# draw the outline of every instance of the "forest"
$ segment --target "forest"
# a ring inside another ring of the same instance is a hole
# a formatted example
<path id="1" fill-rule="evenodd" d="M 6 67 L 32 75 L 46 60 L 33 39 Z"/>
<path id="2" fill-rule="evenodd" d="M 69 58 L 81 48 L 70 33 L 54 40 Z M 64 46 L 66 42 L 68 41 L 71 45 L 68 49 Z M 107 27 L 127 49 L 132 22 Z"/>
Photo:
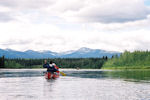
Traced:
<path id="1" fill-rule="evenodd" d="M 105 57 L 99 58 L 49 58 L 45 60 L 49 61 L 47 62 L 53 61 L 58 66 L 61 68 L 87 68 L 96 69 L 100 69 L 104 63 L 108 59 L 106 55 Z M 1 68 L 43 68 L 44 61 L 45 59 L 21 59 L 22 58 L 14 59 L 9 59 L 5 58 L 4 66 L 1 66 Z"/>
<path id="2" fill-rule="evenodd" d="M 61 68 L 80 68 L 85 69 L 83 68 L 94 69 L 98 69 L 102 68 L 107 69 L 146 69 L 150 68 L 150 51 L 136 51 L 132 52 L 128 51 L 126 51 L 119 56 L 115 55 L 111 57 L 113 58 L 108 58 L 107 56 L 100 58 L 47 58 L 47 62 L 52 61 L 58 66 Z M 12 59 L 4 58 L 4 56 L 0 58 L 0 68 L 42 68 L 44 63 L 44 60 L 46 59 L 24 59 L 20 58 L 16 59 Z"/>
<path id="3" fill-rule="evenodd" d="M 106 62 L 104 64 L 102 68 L 109 68 L 107 69 L 112 68 L 120 68 L 121 70 L 121 68 L 125 69 L 123 68 L 134 69 L 142 69 L 140 68 L 146 69 L 150 68 L 150 51 L 136 51 L 132 52 L 126 51 L 119 56 L 121 57 L 115 56 L 111 59 L 110 59 Z"/>

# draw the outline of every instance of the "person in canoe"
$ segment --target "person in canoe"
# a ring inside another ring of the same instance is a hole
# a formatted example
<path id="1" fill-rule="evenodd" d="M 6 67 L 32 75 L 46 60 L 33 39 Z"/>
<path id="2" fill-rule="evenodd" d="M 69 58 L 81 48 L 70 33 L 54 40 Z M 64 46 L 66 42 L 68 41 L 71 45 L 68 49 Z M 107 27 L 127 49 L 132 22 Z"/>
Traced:
<path id="1" fill-rule="evenodd" d="M 57 78 L 59 75 L 59 69 L 56 65 L 56 64 L 51 61 L 50 60 L 50 64 L 46 62 L 48 61 L 46 60 L 45 59 L 43 67 L 46 68 L 47 68 L 47 73 L 45 75 L 48 79 L 55 78 Z"/>
<path id="2" fill-rule="evenodd" d="M 44 60 L 43 68 L 47 68 L 47 72 L 49 67 L 49 62 L 48 64 L 47 60 Z"/>
<path id="3" fill-rule="evenodd" d="M 52 73 L 57 72 L 59 68 L 56 66 L 56 64 L 51 61 L 50 62 L 49 67 L 50 65 L 49 71 Z"/>

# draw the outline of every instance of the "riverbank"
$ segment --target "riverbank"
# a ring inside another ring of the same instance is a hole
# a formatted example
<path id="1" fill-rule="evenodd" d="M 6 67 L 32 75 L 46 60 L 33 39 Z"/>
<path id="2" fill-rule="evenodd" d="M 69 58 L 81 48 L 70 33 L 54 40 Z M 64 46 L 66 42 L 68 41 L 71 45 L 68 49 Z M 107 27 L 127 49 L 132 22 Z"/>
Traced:
<path id="1" fill-rule="evenodd" d="M 123 67 L 103 67 L 100 69 L 115 69 L 113 70 L 118 69 L 122 70 L 121 69 L 123 70 L 126 69 L 150 69 L 150 66 L 139 67 L 135 66 L 131 67 L 127 66 L 128 67 L 125 66 Z"/>

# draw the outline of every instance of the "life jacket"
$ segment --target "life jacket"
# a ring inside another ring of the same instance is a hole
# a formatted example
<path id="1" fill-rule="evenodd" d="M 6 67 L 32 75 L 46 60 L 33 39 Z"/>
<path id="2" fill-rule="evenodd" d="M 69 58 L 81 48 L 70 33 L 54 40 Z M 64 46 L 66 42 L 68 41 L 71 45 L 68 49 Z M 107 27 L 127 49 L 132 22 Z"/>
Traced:
<path id="1" fill-rule="evenodd" d="M 54 63 L 53 64 L 49 64 L 49 70 L 52 72 L 57 72 L 59 70 L 55 67 L 56 65 Z"/>
<path id="2" fill-rule="evenodd" d="M 53 63 L 52 65 L 54 65 L 54 66 L 57 71 L 55 72 L 59 73 L 59 67 L 55 65 L 57 64 Z"/>

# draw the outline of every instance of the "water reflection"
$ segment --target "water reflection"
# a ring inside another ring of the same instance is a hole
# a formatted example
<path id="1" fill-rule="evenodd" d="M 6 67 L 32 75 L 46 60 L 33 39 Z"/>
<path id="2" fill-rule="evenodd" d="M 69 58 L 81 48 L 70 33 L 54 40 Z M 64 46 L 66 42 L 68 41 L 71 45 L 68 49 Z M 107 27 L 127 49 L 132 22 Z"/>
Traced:
<path id="1" fill-rule="evenodd" d="M 48 97 L 53 94 L 50 94 L 55 92 L 54 91 L 55 87 L 55 84 L 57 84 L 56 80 L 45 80 L 45 82 L 43 84 L 43 96 L 46 97 Z M 46 91 L 50 91 L 52 92 L 50 93 L 51 92 L 44 92 Z"/>
<path id="2" fill-rule="evenodd" d="M 43 76 L 45 71 L 41 70 L 31 70 L 33 69 L 29 70 L 30 69 L 26 70 L 23 70 L 19 69 L 21 70 L 11 69 L 9 70 L 0 70 L 0 78 L 5 77 L 6 78 L 13 77 L 11 78 L 16 77 L 36 77 Z"/>
<path id="3" fill-rule="evenodd" d="M 73 77 L 88 78 L 97 78 L 99 79 L 104 78 L 119 79 L 124 79 L 126 81 L 132 81 L 139 82 L 146 81 L 150 81 L 150 70 L 101 70 L 95 71 L 97 70 L 93 71 L 82 70 L 80 71 L 64 71 L 67 75 Z"/>
<path id="4" fill-rule="evenodd" d="M 114 70 L 84 70 L 86 69 L 82 70 L 77 70 L 71 69 L 73 70 L 62 70 L 63 72 L 67 74 L 67 76 L 72 77 L 89 78 L 104 79 L 104 78 L 117 79 L 124 79 L 126 81 L 133 81 L 137 82 L 145 80 L 143 81 L 150 81 L 150 70 L 116 70 L 118 71 Z M 2 77 L 8 78 L 13 77 L 11 78 L 16 77 L 37 77 L 44 76 L 44 74 L 45 70 L 17 70 L 14 69 L 10 70 L 0 70 L 0 78 L 4 78 Z M 46 80 L 49 81 L 51 80 Z M 52 81 L 51 83 L 53 83 Z"/>
<path id="5" fill-rule="evenodd" d="M 149 70 L 142 71 L 140 70 L 128 70 L 122 71 L 100 70 L 60 70 L 67 74 L 67 76 L 63 77 L 62 75 L 61 77 L 55 80 L 48 80 L 44 78 L 43 70 L 39 69 L 40 70 L 17 70 L 11 69 L 13 70 L 0 70 L 0 100 L 149 100 L 150 96 L 150 85 L 149 83 L 141 82 L 128 82 L 130 80 L 144 80 L 149 81 L 150 79 L 150 75 Z M 128 81 L 124 81 L 124 80 L 128 80 Z"/>
<path id="6" fill-rule="evenodd" d="M 120 78 L 123 79 L 127 81 L 142 82 L 142 81 L 145 82 L 149 82 L 150 80 L 150 70 L 120 70 L 122 71 L 117 71 L 105 72 L 105 74 L 109 77 L 114 78 L 118 78 L 116 79 Z"/>

